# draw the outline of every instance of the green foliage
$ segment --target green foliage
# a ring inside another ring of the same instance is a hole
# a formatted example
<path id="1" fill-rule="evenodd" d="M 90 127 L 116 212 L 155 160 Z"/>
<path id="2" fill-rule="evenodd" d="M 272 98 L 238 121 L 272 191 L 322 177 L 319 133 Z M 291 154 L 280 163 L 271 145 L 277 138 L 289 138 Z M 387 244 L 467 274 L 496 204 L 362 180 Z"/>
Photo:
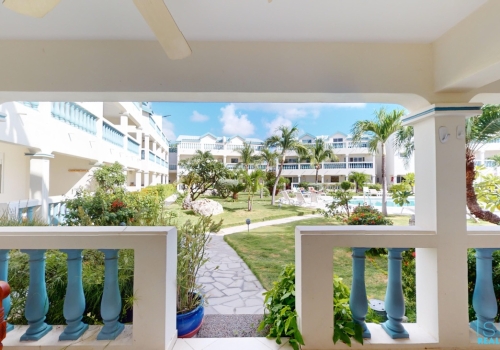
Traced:
<path id="1" fill-rule="evenodd" d="M 403 208 L 404 204 L 405 205 L 411 204 L 410 203 L 408 199 L 409 197 L 414 195 L 414 193 L 410 191 L 406 190 L 396 190 L 398 191 L 393 191 L 392 196 L 393 202 Z"/>
<path id="2" fill-rule="evenodd" d="M 478 202 L 482 203 L 485 208 L 490 211 L 500 210 L 500 177 L 492 174 L 481 174 L 480 181 L 475 183 L 474 187 Z"/>
<path id="3" fill-rule="evenodd" d="M 359 172 L 351 172 L 348 177 L 348 179 L 350 182 L 354 182 L 356 185 L 356 192 L 359 190 L 361 190 L 368 180 L 369 175 Z"/>
<path id="4" fill-rule="evenodd" d="M 236 179 L 221 179 L 216 183 L 215 187 L 218 192 L 221 196 L 223 198 L 227 198 L 230 194 L 234 200 L 238 200 L 238 193 L 244 190 L 245 190 L 245 184 Z"/>
<path id="5" fill-rule="evenodd" d="M 310 185 L 311 187 L 311 184 L 307 182 L 302 181 L 298 183 L 298 187 L 301 188 L 307 189 Z"/>
<path id="6" fill-rule="evenodd" d="M 269 193 L 271 194 L 273 190 L 273 187 L 276 181 L 276 174 L 274 171 L 270 171 L 266 173 L 266 175 L 264 183 L 264 187 L 268 189 Z M 284 177 L 280 177 L 278 181 L 278 184 L 276 193 L 280 193 L 279 192 L 283 185 L 287 184 L 289 181 L 285 178 Z"/>
<path id="7" fill-rule="evenodd" d="M 46 226 L 48 225 L 46 220 L 42 220 L 38 215 L 34 215 L 33 219 L 30 220 L 22 215 L 20 216 L 13 210 L 5 209 L 0 215 L 0 226 Z"/>
<path id="8" fill-rule="evenodd" d="M 349 306 L 350 290 L 342 281 L 338 276 L 334 276 L 333 280 L 334 296 L 333 294 L 334 316 L 334 328 L 333 341 L 335 344 L 339 340 L 351 347 L 351 337 L 363 345 L 362 327 L 353 321 L 352 314 Z"/>
<path id="9" fill-rule="evenodd" d="M 378 191 L 380 191 L 382 189 L 382 185 L 380 184 L 369 184 L 368 187 L 370 189 L 374 189 Z"/>
<path id="10" fill-rule="evenodd" d="M 409 322 L 416 322 L 416 290 L 415 267 L 415 249 L 411 248 L 403 252 L 402 271 L 402 282 L 406 313 Z"/>
<path id="11" fill-rule="evenodd" d="M 228 170 L 224 165 L 224 164 L 215 160 L 209 151 L 205 152 L 197 151 L 196 155 L 189 159 L 183 160 L 179 162 L 179 166 L 187 170 L 188 174 L 182 178 L 183 183 L 187 186 L 189 195 L 193 201 L 210 189 L 213 188 L 220 179 L 227 178 Z M 185 177 L 189 177 L 189 181 L 183 178 Z"/>
<path id="12" fill-rule="evenodd" d="M 318 175 L 321 164 L 325 161 L 337 161 L 338 159 L 331 148 L 329 148 L 323 139 L 316 139 L 314 145 L 308 145 L 304 148 L 298 148 L 297 151 L 301 159 L 308 159 L 311 165 L 316 171 L 315 178 L 315 182 L 318 183 Z"/>
<path id="13" fill-rule="evenodd" d="M 219 231 L 222 225 L 222 220 L 216 224 L 211 217 L 201 216 L 195 224 L 188 221 L 181 226 L 178 231 L 177 244 L 177 313 L 185 313 L 190 311 L 197 307 L 201 301 L 197 293 L 200 293 L 201 285 L 196 283 L 196 277 L 199 269 L 209 260 L 205 253 L 206 246 L 211 238 L 210 233 Z"/>
<path id="14" fill-rule="evenodd" d="M 290 337 L 289 343 L 296 350 L 298 350 L 300 345 L 304 345 L 303 339 L 297 325 L 297 314 L 295 308 L 295 264 L 289 264 L 284 267 L 279 276 L 278 281 L 273 282 L 273 287 L 268 292 L 264 293 L 266 313 L 258 329 L 261 330 L 268 328 L 268 337 L 276 338 L 277 344 L 281 344 L 281 337 Z M 334 316 L 334 334 L 332 339 L 335 343 L 339 340 L 350 346 L 352 338 L 363 344 L 362 331 L 361 326 L 353 321 L 351 312 L 349 306 L 349 300 L 350 292 L 348 287 L 343 283 L 341 278 L 334 276 L 333 280 L 334 296 L 333 294 Z"/>
<path id="15" fill-rule="evenodd" d="M 108 191 L 116 187 L 124 185 L 126 178 L 123 172 L 123 166 L 116 161 L 113 165 L 105 165 L 98 169 L 93 173 L 93 178 L 96 182 L 99 187 L 105 191 Z"/>
<path id="16" fill-rule="evenodd" d="M 395 192 L 402 191 L 411 191 L 411 186 L 404 182 L 400 182 L 402 183 L 392 185 L 389 190 L 390 193 L 394 194 Z"/>
<path id="17" fill-rule="evenodd" d="M 141 192 L 150 193 L 155 192 L 158 197 L 159 201 L 163 201 L 170 196 L 176 193 L 177 192 L 176 185 L 174 184 L 157 184 L 159 185 L 150 186 L 146 187 L 141 190 Z"/>
<path id="18" fill-rule="evenodd" d="M 273 283 L 273 288 L 263 294 L 266 296 L 264 302 L 266 310 L 264 318 L 259 326 L 258 330 L 262 330 L 269 326 L 268 337 L 276 338 L 276 343 L 281 345 L 281 337 L 289 337 L 289 342 L 294 350 L 298 350 L 304 343 L 302 336 L 298 328 L 297 321 L 297 314 L 295 308 L 295 264 L 288 264 L 283 269 L 277 281 Z"/>
<path id="19" fill-rule="evenodd" d="M 340 221 L 345 221 L 350 215 L 350 207 L 349 202 L 353 197 L 353 192 L 349 191 L 351 187 L 351 183 L 347 181 L 341 182 L 341 189 L 335 191 L 331 194 L 333 199 L 332 203 L 328 204 L 322 212 L 325 217 L 332 217 Z"/>
<path id="20" fill-rule="evenodd" d="M 389 219 L 385 218 L 380 211 L 369 205 L 359 206 L 355 207 L 351 215 L 347 218 L 345 222 L 349 225 L 393 225 L 393 222 Z"/>

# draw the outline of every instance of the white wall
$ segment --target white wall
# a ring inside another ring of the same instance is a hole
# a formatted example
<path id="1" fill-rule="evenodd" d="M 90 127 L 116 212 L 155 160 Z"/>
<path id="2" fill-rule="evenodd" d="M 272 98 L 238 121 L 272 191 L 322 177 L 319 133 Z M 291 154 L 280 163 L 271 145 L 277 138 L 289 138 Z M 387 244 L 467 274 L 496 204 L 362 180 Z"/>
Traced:
<path id="1" fill-rule="evenodd" d="M 89 160 L 66 156 L 59 154 L 55 154 L 54 158 L 50 160 L 50 183 L 49 196 L 64 195 L 69 191 L 85 176 L 92 167 L 89 163 Z M 87 172 L 82 172 L 68 171 L 71 170 L 77 170 L 75 169 L 83 170 L 87 170 Z"/>
<path id="2" fill-rule="evenodd" d="M 29 195 L 29 157 L 24 155 L 28 150 L 27 148 L 0 142 L 0 157 L 3 157 L 3 182 L 0 195 L 0 202 L 16 201 L 22 199 L 28 199 Z"/>

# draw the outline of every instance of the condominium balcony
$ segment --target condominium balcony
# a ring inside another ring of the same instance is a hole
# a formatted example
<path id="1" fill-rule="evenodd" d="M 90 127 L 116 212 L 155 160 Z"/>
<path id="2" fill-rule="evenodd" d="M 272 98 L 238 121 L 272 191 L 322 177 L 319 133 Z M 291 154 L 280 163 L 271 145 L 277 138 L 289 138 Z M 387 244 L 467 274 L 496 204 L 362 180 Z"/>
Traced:
<path id="1" fill-rule="evenodd" d="M 326 175 L 345 175 L 353 171 L 358 171 L 353 169 L 359 169 L 370 174 L 374 173 L 375 170 L 373 162 L 325 162 L 318 165 L 321 174 Z M 283 165 L 282 175 L 311 175 L 315 174 L 316 170 L 316 166 L 309 163 L 289 163 Z M 281 164 L 277 167 L 280 168 Z"/>

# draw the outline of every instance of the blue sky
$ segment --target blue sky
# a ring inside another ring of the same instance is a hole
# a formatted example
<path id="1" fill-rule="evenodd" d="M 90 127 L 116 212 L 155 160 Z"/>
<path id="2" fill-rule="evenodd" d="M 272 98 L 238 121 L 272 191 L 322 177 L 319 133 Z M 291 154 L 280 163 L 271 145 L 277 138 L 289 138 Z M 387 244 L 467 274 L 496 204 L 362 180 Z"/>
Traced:
<path id="1" fill-rule="evenodd" d="M 264 139 L 274 133 L 277 127 L 281 125 L 292 125 L 297 124 L 301 134 L 307 132 L 314 135 L 330 135 L 338 131 L 349 133 L 353 123 L 358 120 L 372 119 L 376 110 L 383 106 L 390 110 L 402 108 L 400 105 L 351 103 L 344 104 L 320 103 L 186 103 L 152 102 L 153 110 L 156 114 L 171 116 L 163 119 L 163 130 L 168 139 L 173 142 L 178 135 L 200 135 L 209 132 L 217 136 L 235 136 L 250 137 Z"/>

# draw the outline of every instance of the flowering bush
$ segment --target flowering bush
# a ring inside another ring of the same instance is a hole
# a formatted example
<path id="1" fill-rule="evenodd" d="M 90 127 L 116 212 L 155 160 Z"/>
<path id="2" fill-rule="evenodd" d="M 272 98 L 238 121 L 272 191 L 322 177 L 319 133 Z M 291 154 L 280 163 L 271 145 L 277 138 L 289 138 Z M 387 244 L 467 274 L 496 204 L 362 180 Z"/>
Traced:
<path id="1" fill-rule="evenodd" d="M 393 225 L 393 222 L 389 219 L 385 218 L 378 210 L 371 206 L 367 205 L 362 205 L 364 206 L 359 206 L 355 208 L 350 216 L 344 220 L 348 225 Z"/>

